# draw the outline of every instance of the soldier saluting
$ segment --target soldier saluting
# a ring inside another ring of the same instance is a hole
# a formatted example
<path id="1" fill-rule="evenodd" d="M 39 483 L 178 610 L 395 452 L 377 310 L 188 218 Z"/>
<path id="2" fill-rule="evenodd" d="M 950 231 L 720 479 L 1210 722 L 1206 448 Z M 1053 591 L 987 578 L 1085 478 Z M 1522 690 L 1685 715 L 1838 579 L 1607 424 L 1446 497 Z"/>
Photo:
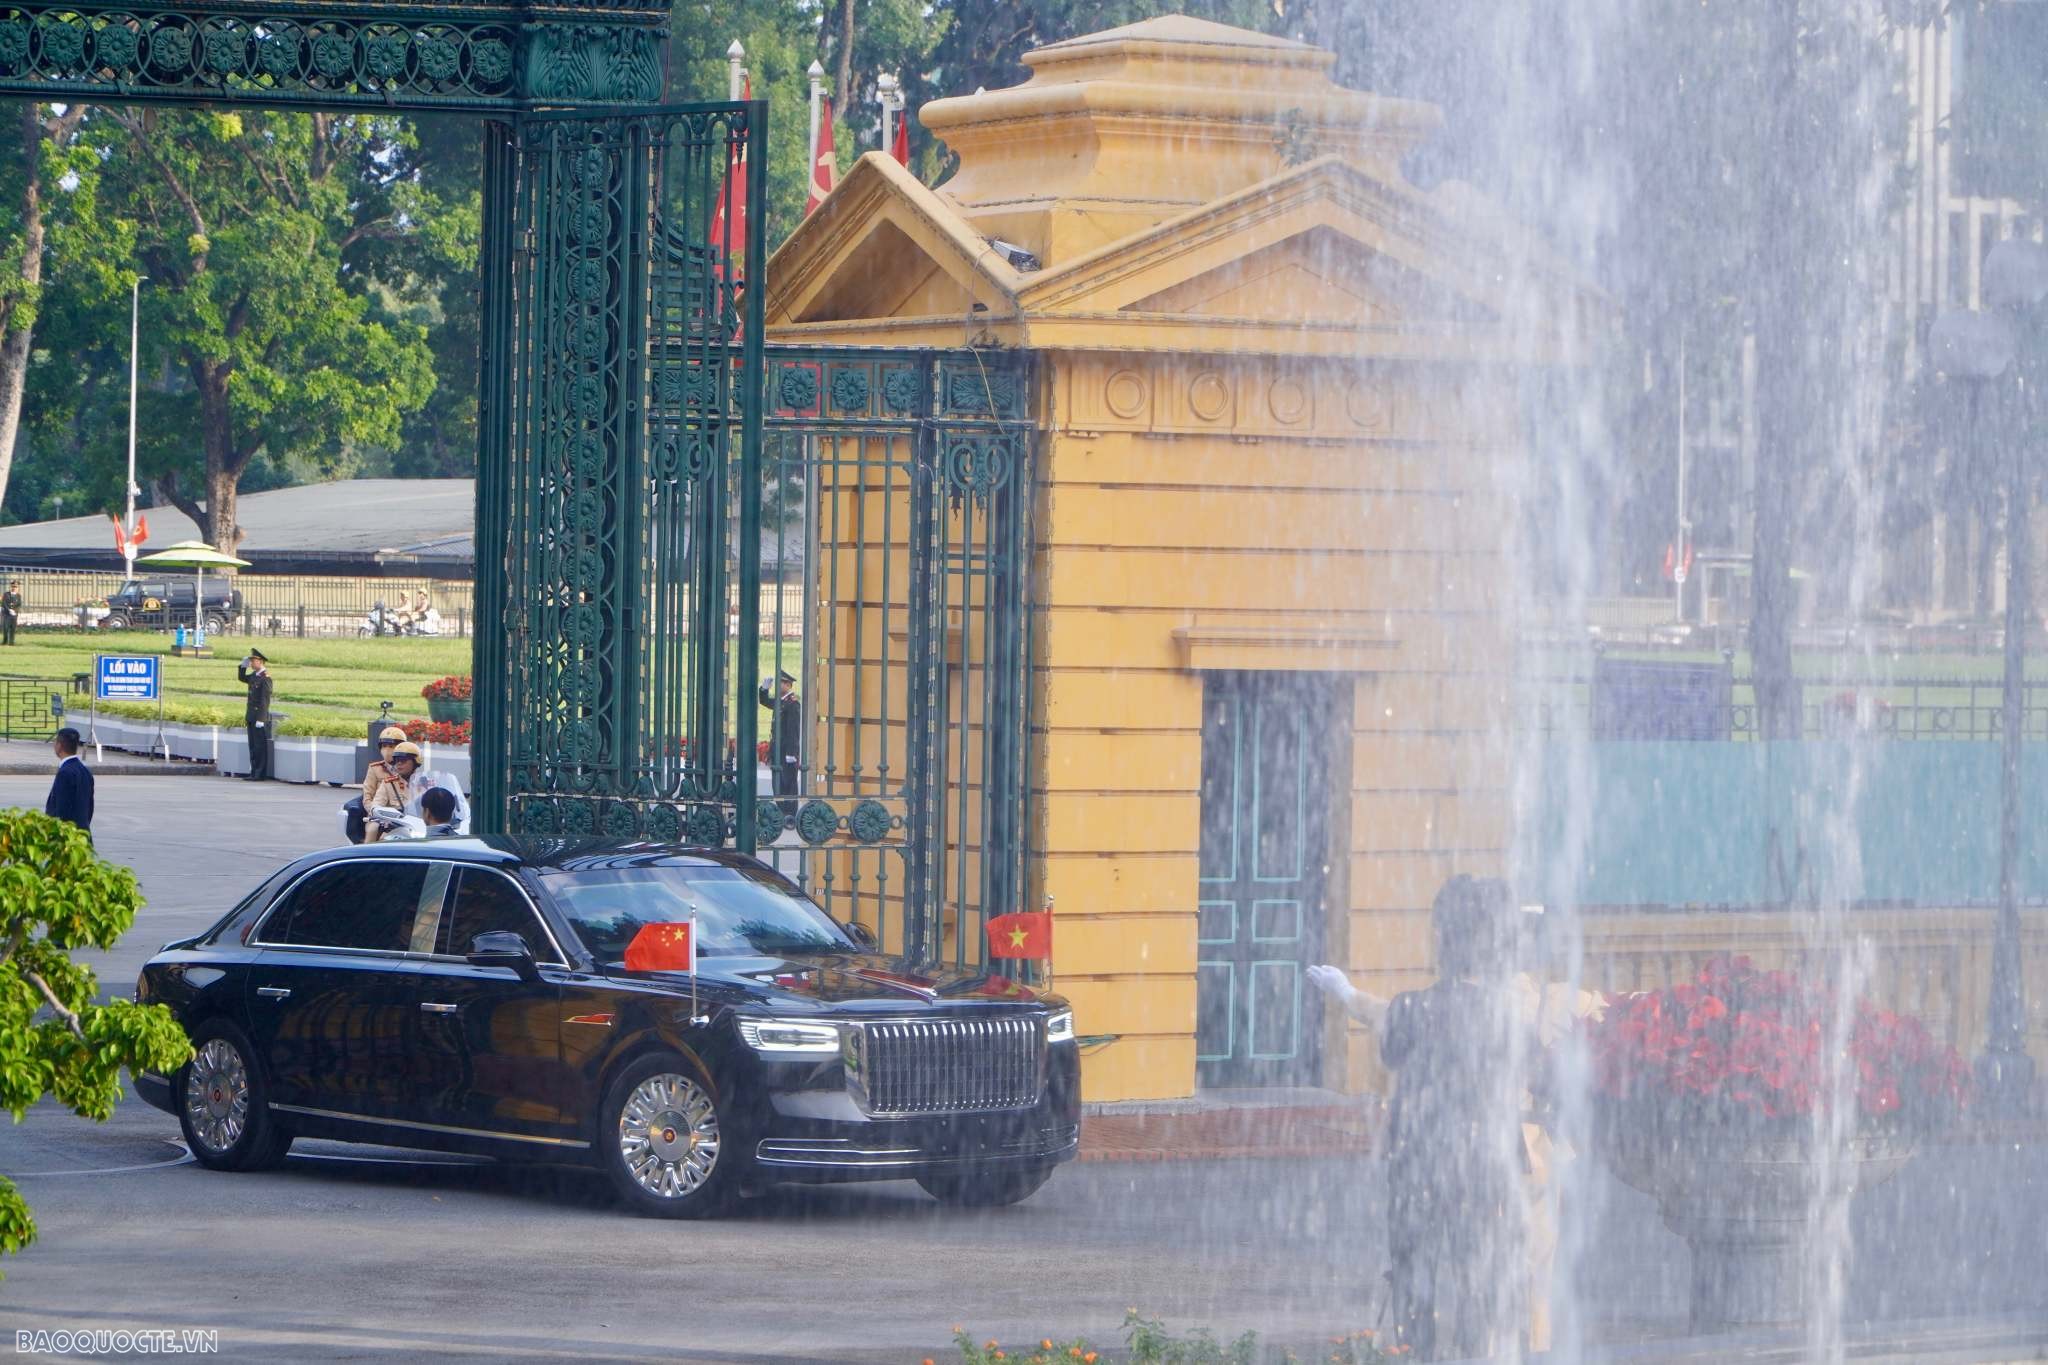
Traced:
<path id="1" fill-rule="evenodd" d="M 801 700 L 794 690 L 795 677 L 779 669 L 775 679 L 763 679 L 759 691 L 760 704 L 771 709 L 773 715 L 770 748 L 773 790 L 778 798 L 793 798 L 798 791 L 802 724 Z M 794 821 L 797 811 L 797 803 L 794 798 L 779 802 L 786 821 Z"/>
<path id="2" fill-rule="evenodd" d="M 248 689 L 245 710 L 245 721 L 249 754 L 249 770 L 246 780 L 268 780 L 272 774 L 272 743 L 271 706 L 273 680 L 267 669 L 267 659 L 259 650 L 252 648 L 238 667 L 238 678 Z"/>

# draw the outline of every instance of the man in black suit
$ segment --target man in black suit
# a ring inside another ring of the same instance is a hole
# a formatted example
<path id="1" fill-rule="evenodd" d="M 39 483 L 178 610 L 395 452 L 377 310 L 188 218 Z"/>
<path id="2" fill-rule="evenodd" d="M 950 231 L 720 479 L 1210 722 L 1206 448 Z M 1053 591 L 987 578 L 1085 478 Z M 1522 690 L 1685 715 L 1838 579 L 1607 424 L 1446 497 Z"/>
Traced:
<path id="1" fill-rule="evenodd" d="M 89 833 L 94 811 L 94 778 L 80 756 L 81 736 L 73 727 L 58 729 L 53 741 L 53 748 L 60 761 L 46 804 L 45 814 L 70 822 Z"/>
<path id="2" fill-rule="evenodd" d="M 23 600 L 19 580 L 11 580 L 5 593 L 0 595 L 0 644 L 12 646 L 16 643 L 15 635 Z"/>
<path id="3" fill-rule="evenodd" d="M 238 668 L 238 679 L 248 688 L 245 709 L 245 722 L 249 754 L 249 770 L 245 780 L 259 781 L 268 780 L 272 773 L 272 740 L 271 703 L 273 680 L 267 669 L 267 658 L 253 647 Z"/>
<path id="4" fill-rule="evenodd" d="M 798 792 L 801 759 L 802 711 L 800 699 L 794 690 L 795 678 L 785 671 L 779 671 L 775 679 L 762 681 L 759 691 L 760 704 L 773 712 L 769 755 L 774 793 L 779 798 L 794 798 Z M 796 799 L 786 799 L 779 803 L 786 822 L 793 823 L 799 807 Z"/>

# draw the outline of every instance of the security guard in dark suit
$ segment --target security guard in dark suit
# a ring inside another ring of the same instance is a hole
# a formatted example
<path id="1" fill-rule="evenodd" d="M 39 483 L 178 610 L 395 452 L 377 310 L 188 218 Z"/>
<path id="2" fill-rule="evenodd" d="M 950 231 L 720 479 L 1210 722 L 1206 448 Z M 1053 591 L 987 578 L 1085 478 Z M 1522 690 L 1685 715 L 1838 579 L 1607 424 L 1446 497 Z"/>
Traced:
<path id="1" fill-rule="evenodd" d="M 794 690 L 795 677 L 784 671 L 779 671 L 775 679 L 762 681 L 759 691 L 760 704 L 772 710 L 770 757 L 774 793 L 778 798 L 794 798 L 798 792 L 801 760 L 802 702 Z M 797 815 L 798 801 L 786 799 L 779 802 L 786 821 L 793 822 Z"/>
<path id="2" fill-rule="evenodd" d="M 24 602 L 19 580 L 11 580 L 4 594 L 0 594 L 0 644 L 14 645 L 19 616 Z"/>
<path id="3" fill-rule="evenodd" d="M 248 689 L 245 711 L 245 722 L 249 754 L 249 769 L 247 780 L 257 781 L 268 780 L 272 774 L 272 733 L 271 704 L 273 680 L 267 669 L 267 659 L 260 651 L 253 648 L 238 667 L 238 678 Z"/>

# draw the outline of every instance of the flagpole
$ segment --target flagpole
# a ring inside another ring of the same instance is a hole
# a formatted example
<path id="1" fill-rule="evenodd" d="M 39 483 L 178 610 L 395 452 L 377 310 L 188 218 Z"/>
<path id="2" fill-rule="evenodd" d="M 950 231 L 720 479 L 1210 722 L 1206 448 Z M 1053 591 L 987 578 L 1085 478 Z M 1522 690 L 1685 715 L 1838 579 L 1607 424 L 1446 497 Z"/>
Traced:
<path id="1" fill-rule="evenodd" d="M 815 181 L 824 69 L 819 61 L 814 59 L 808 69 L 810 94 L 809 113 L 809 129 L 807 165 L 807 190 Z"/>
<path id="2" fill-rule="evenodd" d="M 895 94 L 897 79 L 894 75 L 884 72 L 877 75 L 876 82 L 876 99 L 881 108 L 880 149 L 888 155 L 893 147 L 893 123 L 895 111 Z"/>
<path id="3" fill-rule="evenodd" d="M 745 49 L 739 40 L 735 38 L 727 50 L 728 66 L 728 99 L 736 102 L 741 99 L 744 76 L 743 62 L 745 55 Z"/>
<path id="4" fill-rule="evenodd" d="M 136 480 L 137 400 L 139 369 L 139 285 L 149 277 L 137 276 L 132 284 L 131 297 L 131 348 L 130 403 L 127 456 L 125 535 L 122 545 L 125 567 L 124 582 L 132 582 L 136 548 L 133 539 L 136 514 L 136 500 L 139 490 Z"/>

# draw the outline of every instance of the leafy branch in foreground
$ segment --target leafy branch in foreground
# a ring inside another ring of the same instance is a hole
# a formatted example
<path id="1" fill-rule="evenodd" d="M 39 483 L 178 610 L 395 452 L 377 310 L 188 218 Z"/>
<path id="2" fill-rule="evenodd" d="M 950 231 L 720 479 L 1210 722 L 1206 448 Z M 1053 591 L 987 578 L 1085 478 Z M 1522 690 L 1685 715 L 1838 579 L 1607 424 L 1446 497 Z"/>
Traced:
<path id="1" fill-rule="evenodd" d="M 82 1117 L 105 1121 L 119 1101 L 121 1068 L 169 1073 L 188 1061 L 192 1051 L 184 1031 L 167 1008 L 118 999 L 97 1004 L 98 983 L 94 972 L 70 956 L 80 949 L 109 950 L 131 926 L 143 901 L 133 872 L 98 858 L 84 830 L 46 815 L 19 809 L 0 811 L 0 1102 L 19 1124 L 28 1109 L 48 1094 Z M 0 1253 L 18 1252 L 35 1237 L 34 1220 L 14 1184 L 0 1177 Z"/>

